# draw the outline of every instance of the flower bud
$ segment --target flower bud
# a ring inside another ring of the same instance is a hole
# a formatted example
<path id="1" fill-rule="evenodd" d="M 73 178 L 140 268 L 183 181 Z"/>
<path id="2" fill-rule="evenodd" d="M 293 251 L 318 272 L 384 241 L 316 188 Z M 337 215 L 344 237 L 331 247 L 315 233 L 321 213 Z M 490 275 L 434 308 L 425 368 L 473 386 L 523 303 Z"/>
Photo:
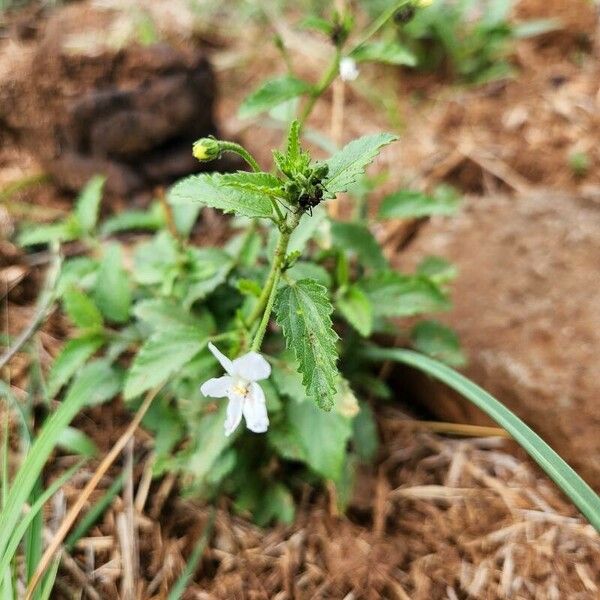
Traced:
<path id="1" fill-rule="evenodd" d="M 201 162 L 213 160 L 220 157 L 221 151 L 219 141 L 211 137 L 203 138 L 196 141 L 193 145 L 193 156 Z"/>

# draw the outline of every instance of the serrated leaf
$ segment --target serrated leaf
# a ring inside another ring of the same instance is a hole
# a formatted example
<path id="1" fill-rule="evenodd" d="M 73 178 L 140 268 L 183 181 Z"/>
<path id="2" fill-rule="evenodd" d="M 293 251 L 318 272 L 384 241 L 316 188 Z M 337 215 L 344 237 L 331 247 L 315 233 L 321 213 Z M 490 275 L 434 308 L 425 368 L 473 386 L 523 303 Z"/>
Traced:
<path id="1" fill-rule="evenodd" d="M 324 410 L 330 410 L 334 403 L 338 373 L 336 344 L 337 336 L 332 327 L 331 317 L 332 309 L 327 289 L 312 279 L 304 279 L 281 289 L 278 294 L 275 307 L 277 322 L 281 325 L 288 348 L 294 352 L 307 394 L 311 398 Z"/>
<path id="2" fill-rule="evenodd" d="M 329 167 L 328 177 L 323 183 L 329 193 L 334 194 L 345 192 L 364 173 L 366 168 L 377 155 L 382 147 L 396 140 L 397 136 L 387 133 L 381 133 L 364 136 L 351 142 L 326 161 Z"/>
<path id="3" fill-rule="evenodd" d="M 259 195 L 264 194 L 272 196 L 279 196 L 282 188 L 282 182 L 275 176 L 271 174 L 263 172 L 250 172 L 240 171 L 235 173 L 225 174 L 221 175 L 221 181 L 222 185 L 235 189 L 248 191 Z"/>
<path id="4" fill-rule="evenodd" d="M 173 331 L 159 331 L 152 335 L 141 347 L 130 368 L 125 382 L 124 397 L 128 400 L 138 396 L 142 393 L 164 382 L 194 357 L 207 343 L 207 339 L 200 336 L 196 329 L 184 330 L 178 329 Z"/>
<path id="5" fill-rule="evenodd" d="M 439 186 L 431 196 L 414 190 L 401 190 L 390 195 L 384 198 L 380 207 L 378 215 L 380 219 L 405 218 L 412 218 L 433 215 L 451 215 L 455 213 L 459 205 L 460 198 L 454 189 L 449 186 Z"/>
<path id="6" fill-rule="evenodd" d="M 83 329 L 100 329 L 103 325 L 103 318 L 98 308 L 93 300 L 83 292 L 72 286 L 65 290 L 63 297 L 63 306 L 65 311 L 74 324 Z"/>
<path id="7" fill-rule="evenodd" d="M 289 162 L 294 163 L 300 158 L 301 151 L 300 142 L 300 125 L 298 120 L 293 120 L 290 126 L 287 139 L 287 147 L 286 156 Z"/>
<path id="8" fill-rule="evenodd" d="M 355 286 L 350 286 L 343 295 L 338 298 L 336 303 L 339 311 L 344 317 L 363 337 L 367 337 L 371 334 L 373 326 L 373 308 L 369 299 L 365 293 L 359 288 Z"/>
<path id="9" fill-rule="evenodd" d="M 128 274 L 123 268 L 121 250 L 118 244 L 111 244 L 106 247 L 104 256 L 101 263 L 94 290 L 94 298 L 103 315 L 109 320 L 119 324 L 128 321 L 132 298 Z"/>
<path id="10" fill-rule="evenodd" d="M 97 223 L 100 203 L 102 198 L 103 187 L 106 179 L 104 176 L 96 175 L 90 179 L 81 191 L 76 202 L 74 214 L 79 224 L 84 232 L 88 233 L 93 231 Z"/>
<path id="11" fill-rule="evenodd" d="M 331 221 L 331 232 L 333 239 L 334 245 L 340 247 L 351 254 L 356 256 L 360 259 L 360 263 L 375 270 L 387 269 L 388 265 L 387 261 L 383 255 L 381 248 L 373 235 L 365 225 L 358 223 Z"/>
<path id="12" fill-rule="evenodd" d="M 449 309 L 451 305 L 447 296 L 437 285 L 427 278 L 422 276 L 404 275 L 393 272 L 379 274 L 360 283 L 361 287 L 371 301 L 375 316 L 394 317 L 400 317 L 411 316 L 423 313 L 440 311 Z"/>
<path id="13" fill-rule="evenodd" d="M 408 66 L 413 67 L 417 65 L 417 57 L 411 50 L 399 43 L 391 40 L 387 41 L 382 40 L 363 44 L 350 54 L 357 62 L 376 62 L 394 65 Z"/>
<path id="14" fill-rule="evenodd" d="M 65 344 L 53 363 L 49 374 L 48 383 L 48 394 L 50 398 L 54 398 L 57 393 L 86 362 L 104 343 L 104 337 L 98 333 L 91 333 L 81 337 L 72 339 Z"/>
<path id="15" fill-rule="evenodd" d="M 312 86 L 307 82 L 290 75 L 285 75 L 281 77 L 267 81 L 244 100 L 238 112 L 239 118 L 247 118 L 268 110 L 286 101 L 309 92 L 312 90 Z"/>
<path id="16" fill-rule="evenodd" d="M 174 204 L 199 203 L 203 205 L 219 209 L 227 213 L 233 213 L 252 218 L 268 218 L 272 216 L 272 205 L 268 198 L 261 194 L 245 189 L 228 186 L 226 176 L 221 174 L 201 174 L 188 177 L 175 184 L 170 190 L 169 195 L 170 201 Z"/>
<path id="17" fill-rule="evenodd" d="M 459 339 L 455 331 L 439 322 L 433 321 L 422 321 L 415 325 L 411 331 L 411 340 L 414 348 L 453 367 L 460 367 L 466 365 L 466 358 L 461 349 Z"/>

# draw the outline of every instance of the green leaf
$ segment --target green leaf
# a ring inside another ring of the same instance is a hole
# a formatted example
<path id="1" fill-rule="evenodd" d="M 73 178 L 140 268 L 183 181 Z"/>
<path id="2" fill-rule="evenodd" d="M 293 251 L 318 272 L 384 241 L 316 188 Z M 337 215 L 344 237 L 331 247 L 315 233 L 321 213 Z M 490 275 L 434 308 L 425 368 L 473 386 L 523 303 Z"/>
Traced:
<path id="1" fill-rule="evenodd" d="M 93 405 L 111 398 L 119 391 L 120 379 L 105 361 L 96 361 L 85 366 L 71 385 L 64 399 L 54 413 L 45 421 L 34 442 L 14 477 L 4 508 L 0 513 L 0 562 L 5 559 L 5 550 L 15 528 L 22 516 L 22 510 L 30 495 L 36 482 L 55 447 L 60 434 L 85 405 Z"/>
<path id="2" fill-rule="evenodd" d="M 460 347 L 459 339 L 456 333 L 450 328 L 437 321 L 422 321 L 414 326 L 410 333 L 412 343 L 415 349 L 454 367 L 460 367 L 466 365 L 466 359 Z"/>
<path id="3" fill-rule="evenodd" d="M 72 427 L 66 427 L 57 438 L 57 446 L 61 447 L 64 450 L 89 458 L 93 457 L 98 455 L 99 451 L 97 446 L 84 432 Z"/>
<path id="4" fill-rule="evenodd" d="M 355 286 L 350 286 L 337 300 L 336 304 L 339 311 L 350 324 L 364 337 L 369 337 L 372 331 L 373 325 L 373 308 L 369 299 L 365 293 L 359 288 Z"/>
<path id="5" fill-rule="evenodd" d="M 287 159 L 290 163 L 295 164 L 300 160 L 302 151 L 301 152 L 300 139 L 300 124 L 298 120 L 293 120 L 290 126 L 287 139 L 286 156 Z"/>
<path id="6" fill-rule="evenodd" d="M 250 190 L 228 185 L 227 175 L 217 174 L 201 174 L 188 177 L 175 184 L 170 190 L 169 195 L 170 201 L 175 204 L 199 203 L 203 205 L 219 209 L 226 213 L 233 213 L 252 218 L 268 218 L 272 216 L 272 205 L 268 198 L 261 193 L 257 193 Z"/>
<path id="7" fill-rule="evenodd" d="M 305 261 L 298 261 L 291 268 L 286 271 L 287 276 L 295 280 L 312 279 L 328 288 L 332 286 L 332 281 L 331 276 L 325 268 L 313 262 Z"/>
<path id="8" fill-rule="evenodd" d="M 131 292 L 128 275 L 122 265 L 122 258 L 120 246 L 116 243 L 107 246 L 98 274 L 94 291 L 94 298 L 103 315 L 109 320 L 118 323 L 124 323 L 128 320 L 132 301 Z"/>
<path id="9" fill-rule="evenodd" d="M 394 65 L 400 65 L 413 67 L 417 65 L 417 57 L 411 50 L 399 43 L 391 40 L 387 41 L 382 40 L 363 44 L 351 53 L 352 58 L 359 62 L 376 62 Z"/>
<path id="10" fill-rule="evenodd" d="M 79 238 L 82 232 L 78 222 L 72 215 L 64 221 L 45 225 L 35 225 L 21 231 L 17 239 L 20 246 L 27 246 L 41 244 L 45 244 L 56 241 L 61 242 L 71 241 Z"/>
<path id="11" fill-rule="evenodd" d="M 207 310 L 199 315 L 193 314 L 187 311 L 178 303 L 172 300 L 161 298 L 149 299 L 138 302 L 133 309 L 133 314 L 139 319 L 143 321 L 155 330 L 184 329 L 190 329 L 194 328 L 207 334 L 212 333 L 214 326 L 214 321 Z"/>
<path id="12" fill-rule="evenodd" d="M 122 212 L 105 221 L 101 228 L 101 233 L 106 236 L 123 231 L 137 230 L 156 231 L 164 227 L 166 223 L 163 206 L 158 202 L 154 202 L 149 210 L 141 211 L 134 210 Z"/>
<path id="13" fill-rule="evenodd" d="M 278 363 L 273 366 L 272 373 L 273 380 L 280 394 L 284 395 L 298 402 L 303 402 L 306 398 L 306 392 L 302 382 L 302 378 L 298 370 L 296 362 L 289 356 L 284 355 L 282 358 L 285 362 Z"/>
<path id="14" fill-rule="evenodd" d="M 79 224 L 84 232 L 89 233 L 93 231 L 97 223 L 100 203 L 102 198 L 102 192 L 106 177 L 97 175 L 90 179 L 80 193 L 76 202 L 74 214 Z"/>
<path id="15" fill-rule="evenodd" d="M 239 190 L 251 192 L 259 195 L 264 194 L 274 196 L 282 196 L 282 182 L 275 176 L 271 174 L 262 172 L 250 172 L 241 171 L 234 173 L 220 175 L 221 185 Z"/>
<path id="16" fill-rule="evenodd" d="M 352 433 L 351 420 L 334 411 L 325 413 L 312 403 L 300 403 L 292 401 L 287 404 L 287 416 L 292 432 L 302 450 L 304 460 L 315 472 L 328 479 L 336 480 L 341 476 L 346 454 L 347 443 Z"/>
<path id="17" fill-rule="evenodd" d="M 431 279 L 435 284 L 442 285 L 451 281 L 456 277 L 458 272 L 457 267 L 453 264 L 440 257 L 434 256 L 428 256 L 421 261 L 417 267 L 417 273 Z"/>
<path id="18" fill-rule="evenodd" d="M 81 337 L 70 339 L 63 347 L 61 351 L 53 363 L 49 374 L 48 383 L 48 394 L 50 398 L 54 398 L 57 393 L 86 362 L 104 343 L 104 337 L 99 333 L 92 332 Z"/>
<path id="19" fill-rule="evenodd" d="M 309 397 L 325 410 L 330 410 L 334 403 L 338 373 L 336 365 L 337 359 L 336 341 L 337 335 L 332 328 L 331 315 L 333 309 L 329 300 L 327 289 L 316 281 L 309 279 L 304 279 L 281 289 L 278 294 L 275 307 L 278 322 L 282 328 L 288 349 L 292 350 L 298 362 L 298 368 L 303 377 L 303 383 Z"/>
<path id="20" fill-rule="evenodd" d="M 401 190 L 390 195 L 383 199 L 378 215 L 380 219 L 405 218 L 412 218 L 433 215 L 451 215 L 455 213 L 460 202 L 460 198 L 454 189 L 449 186 L 439 186 L 431 196 L 417 191 L 409 190 Z"/>
<path id="21" fill-rule="evenodd" d="M 334 31 L 334 24 L 326 20 L 315 15 L 309 15 L 300 22 L 298 26 L 303 29 L 311 29 L 319 32 L 329 37 Z"/>
<path id="22" fill-rule="evenodd" d="M 200 336 L 198 331 L 194 329 L 186 330 L 178 329 L 170 331 L 159 331 L 154 334 L 142 345 L 131 366 L 126 379 L 124 391 L 125 400 L 129 400 L 164 382 L 193 358 L 207 343 L 207 339 Z"/>
<path id="23" fill-rule="evenodd" d="M 346 191 L 364 173 L 366 168 L 377 155 L 382 147 L 396 140 L 397 136 L 387 133 L 380 133 L 364 136 L 351 142 L 326 161 L 329 167 L 328 177 L 324 182 L 324 186 L 331 195 Z"/>
<path id="24" fill-rule="evenodd" d="M 359 412 L 353 421 L 353 448 L 358 457 L 365 462 L 370 462 L 375 458 L 379 445 L 379 435 L 375 418 L 372 408 L 366 402 L 361 402 Z"/>
<path id="25" fill-rule="evenodd" d="M 366 225 L 358 223 L 343 222 L 331 220 L 331 231 L 334 245 L 338 246 L 352 255 L 357 256 L 362 264 L 373 269 L 378 270 L 387 269 L 388 263 L 383 254 L 380 246 Z"/>
<path id="26" fill-rule="evenodd" d="M 448 310 L 451 305 L 446 295 L 437 285 L 427 278 L 422 276 L 406 275 L 393 272 L 379 274 L 360 283 L 371 303 L 376 316 L 391 317 L 405 317 L 424 313 Z"/>
<path id="27" fill-rule="evenodd" d="M 309 92 L 312 90 L 312 86 L 307 82 L 290 75 L 285 75 L 281 77 L 267 81 L 263 85 L 248 96 L 243 102 L 238 112 L 239 118 L 247 118 L 268 110 L 286 101 Z"/>
<path id="28" fill-rule="evenodd" d="M 138 245 L 134 254 L 134 263 L 133 276 L 136 282 L 145 285 L 150 285 L 164 283 L 172 278 L 172 274 L 176 272 L 179 256 L 177 242 L 173 236 L 167 231 L 160 231 L 151 241 Z"/>
<path id="29" fill-rule="evenodd" d="M 293 522 L 295 514 L 295 506 L 293 497 L 287 487 L 280 483 L 274 483 L 268 486 L 266 490 L 261 489 L 260 498 L 260 503 L 252 516 L 256 524 L 262 527 L 266 526 L 273 521 L 280 523 L 289 524 Z"/>
<path id="30" fill-rule="evenodd" d="M 432 359 L 412 351 L 399 349 L 370 348 L 367 357 L 377 361 L 393 360 L 411 366 L 428 374 L 449 386 L 487 414 L 510 434 L 575 504 L 596 530 L 600 532 L 600 498 L 550 446 L 512 412 L 487 392 L 468 379 L 447 366 Z"/>
<path id="31" fill-rule="evenodd" d="M 63 306 L 66 313 L 75 325 L 83 329 L 100 330 L 103 325 L 103 321 L 101 313 L 93 300 L 83 292 L 74 287 L 70 287 L 65 290 L 63 297 Z"/>

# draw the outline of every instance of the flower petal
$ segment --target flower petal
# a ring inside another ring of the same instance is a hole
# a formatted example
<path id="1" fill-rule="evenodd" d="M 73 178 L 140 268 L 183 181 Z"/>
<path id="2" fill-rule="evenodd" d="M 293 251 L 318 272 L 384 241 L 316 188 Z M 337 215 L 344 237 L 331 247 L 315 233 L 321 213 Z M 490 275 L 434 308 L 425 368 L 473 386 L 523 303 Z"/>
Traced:
<path id="1" fill-rule="evenodd" d="M 212 378 L 203 383 L 200 390 L 203 395 L 209 397 L 219 398 L 228 397 L 230 388 L 233 384 L 233 378 L 228 375 L 217 378 Z"/>
<path id="2" fill-rule="evenodd" d="M 267 431 L 269 425 L 269 421 L 266 406 L 264 392 L 258 383 L 251 382 L 250 392 L 243 403 L 243 412 L 247 428 L 256 433 L 263 433 Z"/>
<path id="3" fill-rule="evenodd" d="M 250 352 L 233 361 L 234 374 L 247 381 L 257 381 L 268 378 L 271 373 L 271 366 L 261 354 L 256 352 Z"/>
<path id="4" fill-rule="evenodd" d="M 232 434 L 238 426 L 242 418 L 242 414 L 243 400 L 241 396 L 231 396 L 227 408 L 227 412 L 224 426 L 225 428 L 225 435 L 228 436 Z"/>
<path id="5" fill-rule="evenodd" d="M 222 353 L 218 349 L 212 342 L 208 342 L 208 347 L 210 351 L 229 375 L 233 375 L 233 362 Z"/>

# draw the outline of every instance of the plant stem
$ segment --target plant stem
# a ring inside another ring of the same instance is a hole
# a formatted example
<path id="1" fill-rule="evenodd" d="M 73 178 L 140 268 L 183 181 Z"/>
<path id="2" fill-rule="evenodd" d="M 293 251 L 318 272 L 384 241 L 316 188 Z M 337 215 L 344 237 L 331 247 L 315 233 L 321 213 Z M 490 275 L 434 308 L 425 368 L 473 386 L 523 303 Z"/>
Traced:
<path id="1" fill-rule="evenodd" d="M 401 0 L 386 10 L 376 19 L 373 22 L 366 30 L 358 42 L 357 42 L 349 53 L 350 55 L 365 43 L 385 25 L 389 19 L 391 19 L 398 10 L 405 6 L 413 3 L 413 0 Z"/>
<path id="2" fill-rule="evenodd" d="M 242 157 L 252 169 L 255 172 L 260 172 L 261 169 L 257 162 L 251 154 L 244 148 L 240 145 L 236 143 L 229 141 L 219 141 L 219 146 L 221 151 L 226 152 L 226 151 L 235 153 Z"/>
<path id="3" fill-rule="evenodd" d="M 341 48 L 336 48 L 335 54 L 327 70 L 324 74 L 321 80 L 313 90 L 299 118 L 300 129 L 302 129 L 307 119 L 311 113 L 318 99 L 328 88 L 338 75 L 340 59 L 341 59 Z"/>
<path id="4" fill-rule="evenodd" d="M 262 322 L 266 319 L 263 313 L 268 313 L 266 318 L 268 324 L 268 320 L 272 307 L 271 295 L 276 293 L 276 285 L 280 276 L 291 234 L 298 224 L 302 213 L 293 213 L 290 223 L 282 226 L 280 235 L 269 274 L 262 292 L 254 309 L 247 319 L 245 324 L 248 328 L 263 314 Z M 257 335 L 260 333 L 260 326 Z"/>

